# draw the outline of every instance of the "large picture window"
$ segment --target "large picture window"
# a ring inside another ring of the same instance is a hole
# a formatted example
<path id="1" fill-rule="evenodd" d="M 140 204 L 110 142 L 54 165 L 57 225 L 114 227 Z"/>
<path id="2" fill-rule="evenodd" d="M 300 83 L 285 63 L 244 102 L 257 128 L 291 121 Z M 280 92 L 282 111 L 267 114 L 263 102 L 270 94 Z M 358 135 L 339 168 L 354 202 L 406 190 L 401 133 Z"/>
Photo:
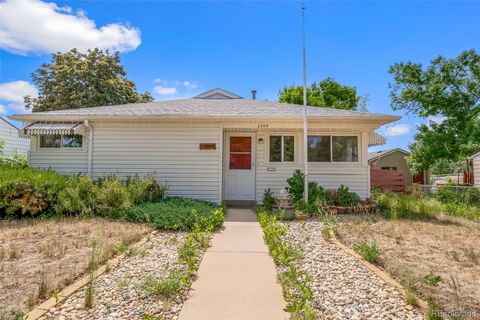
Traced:
<path id="1" fill-rule="evenodd" d="M 41 135 L 40 138 L 40 148 L 82 148 L 83 137 L 80 135 Z"/>
<path id="2" fill-rule="evenodd" d="M 359 162 L 358 149 L 358 136 L 308 136 L 308 162 Z"/>
<path id="3" fill-rule="evenodd" d="M 295 162 L 295 136 L 289 136 L 271 135 L 269 141 L 269 162 Z"/>

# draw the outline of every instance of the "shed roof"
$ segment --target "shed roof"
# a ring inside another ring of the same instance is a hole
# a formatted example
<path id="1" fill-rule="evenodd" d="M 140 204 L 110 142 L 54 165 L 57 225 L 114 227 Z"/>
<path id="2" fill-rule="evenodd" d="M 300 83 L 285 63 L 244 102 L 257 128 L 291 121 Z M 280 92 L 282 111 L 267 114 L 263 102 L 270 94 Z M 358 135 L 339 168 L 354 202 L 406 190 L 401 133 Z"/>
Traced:
<path id="1" fill-rule="evenodd" d="M 380 157 L 383 157 L 387 155 L 398 151 L 399 152 L 406 154 L 404 155 L 409 155 L 410 153 L 400 148 L 392 148 L 394 149 L 378 150 L 380 151 L 370 152 L 368 154 L 368 160 L 370 161 L 376 159 Z"/>

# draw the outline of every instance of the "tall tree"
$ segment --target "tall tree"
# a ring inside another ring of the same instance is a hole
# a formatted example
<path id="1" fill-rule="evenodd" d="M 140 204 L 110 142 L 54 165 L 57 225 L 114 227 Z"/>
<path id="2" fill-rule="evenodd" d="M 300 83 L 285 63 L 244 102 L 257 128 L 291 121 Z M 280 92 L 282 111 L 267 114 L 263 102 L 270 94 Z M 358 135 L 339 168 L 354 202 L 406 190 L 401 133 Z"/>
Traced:
<path id="1" fill-rule="evenodd" d="M 357 95 L 356 88 L 340 84 L 332 78 L 327 78 L 318 83 L 314 82 L 310 87 L 307 87 L 307 103 L 311 106 L 330 107 L 338 109 L 355 110 L 366 110 L 366 98 Z M 278 95 L 279 102 L 298 104 L 303 104 L 303 86 L 290 86 L 281 90 Z"/>
<path id="2" fill-rule="evenodd" d="M 133 81 L 129 80 L 123 66 L 121 65 L 119 52 L 110 55 L 108 51 L 98 49 L 88 50 L 85 54 L 73 49 L 66 53 L 57 53 L 52 55 L 52 62 L 43 64 L 40 68 L 31 74 L 33 82 L 37 85 L 39 92 L 38 97 L 34 98 L 26 95 L 25 100 L 26 107 L 34 112 L 102 106 L 109 105 L 153 101 L 152 96 L 147 92 L 139 94 Z"/>
<path id="3" fill-rule="evenodd" d="M 427 124 L 419 125 L 415 141 L 411 146 L 411 154 L 409 158 L 409 163 L 413 171 L 417 172 L 429 169 L 434 163 L 443 159 L 450 161 L 458 161 L 480 149 L 480 55 L 474 50 L 462 52 L 456 59 L 449 59 L 439 56 L 433 60 L 429 66 L 425 68 L 420 64 L 411 62 L 394 64 L 388 71 L 393 75 L 394 82 L 390 83 L 392 104 L 393 110 L 403 110 L 421 117 L 426 118 L 433 116 L 443 118 L 440 122 L 431 121 Z"/>

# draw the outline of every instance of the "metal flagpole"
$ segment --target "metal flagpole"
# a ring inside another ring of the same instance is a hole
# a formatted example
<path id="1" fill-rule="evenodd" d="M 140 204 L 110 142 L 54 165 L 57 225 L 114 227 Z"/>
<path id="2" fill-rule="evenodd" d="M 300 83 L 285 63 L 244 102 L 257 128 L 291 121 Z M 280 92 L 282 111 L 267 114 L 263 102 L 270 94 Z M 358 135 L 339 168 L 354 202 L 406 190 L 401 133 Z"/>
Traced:
<path id="1" fill-rule="evenodd" d="M 307 109 L 307 104 L 306 71 L 306 57 L 305 34 L 305 6 L 302 2 L 302 30 L 303 52 L 303 94 L 304 116 L 304 156 L 303 154 L 304 162 L 304 195 L 305 203 L 308 203 L 308 132 Z"/>

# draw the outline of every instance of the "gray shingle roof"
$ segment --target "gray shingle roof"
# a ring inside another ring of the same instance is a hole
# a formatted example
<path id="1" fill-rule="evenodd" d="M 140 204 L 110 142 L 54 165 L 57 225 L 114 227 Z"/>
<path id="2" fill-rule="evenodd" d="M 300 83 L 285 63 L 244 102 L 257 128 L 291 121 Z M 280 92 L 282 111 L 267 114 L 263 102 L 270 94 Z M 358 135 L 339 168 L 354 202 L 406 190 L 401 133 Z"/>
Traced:
<path id="1" fill-rule="evenodd" d="M 404 153 L 408 155 L 410 153 L 400 148 L 393 148 L 395 149 L 390 149 L 382 150 L 371 152 L 368 153 L 368 159 L 369 161 L 378 157 L 384 156 L 395 151 L 399 151 Z"/>
<path id="2" fill-rule="evenodd" d="M 142 103 L 138 103 L 87 108 L 53 111 L 11 116 L 12 119 L 29 122 L 36 121 L 58 121 L 113 118 L 111 119 L 148 118 L 207 118 L 211 119 L 218 118 L 272 118 L 299 119 L 303 117 L 303 107 L 299 105 L 287 104 L 269 101 L 241 99 L 184 99 Z M 398 119 L 400 117 L 371 113 L 320 107 L 308 107 L 308 118 L 322 118 L 326 117 L 339 118 L 361 118 L 380 121 L 387 123 Z"/>

